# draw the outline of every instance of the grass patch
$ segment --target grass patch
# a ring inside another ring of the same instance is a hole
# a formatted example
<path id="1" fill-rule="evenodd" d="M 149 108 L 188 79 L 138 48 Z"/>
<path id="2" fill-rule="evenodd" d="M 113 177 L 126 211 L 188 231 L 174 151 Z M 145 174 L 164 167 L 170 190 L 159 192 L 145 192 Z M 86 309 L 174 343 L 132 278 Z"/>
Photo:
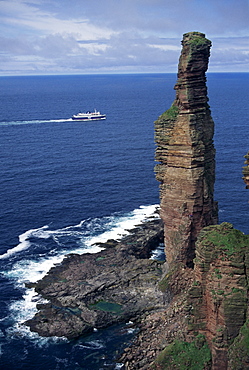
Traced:
<path id="1" fill-rule="evenodd" d="M 165 293 L 170 287 L 170 283 L 172 278 L 174 275 L 175 270 L 173 269 L 171 270 L 164 276 L 162 280 L 160 280 L 158 284 L 158 288 L 161 292 Z"/>
<path id="2" fill-rule="evenodd" d="M 205 38 L 199 37 L 192 37 L 194 38 L 190 39 L 190 43 L 192 46 L 196 46 L 196 47 L 200 46 L 204 46 L 208 44 L 209 42 L 209 40 Z"/>
<path id="3" fill-rule="evenodd" d="M 233 370 L 245 368 L 246 370 L 248 364 L 249 352 L 249 320 L 247 320 L 240 330 L 240 332 L 238 336 L 237 336 L 232 344 L 229 348 L 228 352 L 230 360 L 229 364 L 231 369 Z"/>
<path id="4" fill-rule="evenodd" d="M 166 120 L 168 120 L 175 121 L 177 117 L 179 112 L 179 108 L 177 106 L 173 105 L 170 108 L 162 114 L 161 117 L 162 118 Z"/>
<path id="5" fill-rule="evenodd" d="M 245 250 L 249 245 L 249 236 L 244 234 L 240 231 L 233 228 L 231 224 L 225 222 L 220 225 L 211 226 L 206 229 L 207 231 L 204 235 L 203 240 L 201 240 L 202 244 L 206 244 L 210 245 L 211 242 L 214 247 L 216 251 L 222 251 L 229 257 L 235 257 L 237 253 L 241 253 L 245 251 Z"/>
<path id="6" fill-rule="evenodd" d="M 171 369 L 186 370 L 198 370 L 205 369 L 207 365 L 211 363 L 211 353 L 206 341 L 205 337 L 202 335 L 198 335 L 194 342 L 190 343 L 179 341 L 177 340 L 165 348 L 160 354 L 156 360 L 154 364 L 154 369 L 173 370 Z"/>

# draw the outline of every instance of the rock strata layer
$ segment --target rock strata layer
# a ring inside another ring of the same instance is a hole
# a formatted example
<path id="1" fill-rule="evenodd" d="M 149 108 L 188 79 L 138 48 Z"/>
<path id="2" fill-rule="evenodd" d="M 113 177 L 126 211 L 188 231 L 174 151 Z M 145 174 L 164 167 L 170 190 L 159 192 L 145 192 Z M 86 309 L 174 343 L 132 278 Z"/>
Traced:
<path id="1" fill-rule="evenodd" d="M 246 189 L 249 189 L 249 152 L 244 156 L 246 160 L 245 161 L 246 166 L 243 167 L 243 179 L 246 185 Z"/>
<path id="2" fill-rule="evenodd" d="M 208 104 L 206 81 L 205 73 L 207 69 L 210 52 L 211 42 L 200 32 L 191 32 L 183 35 L 182 48 L 178 70 L 178 79 L 175 86 L 176 97 L 170 109 L 161 115 L 155 123 L 155 139 L 157 146 L 155 159 L 160 163 L 155 167 L 157 181 L 160 181 L 160 195 L 161 217 L 164 223 L 165 235 L 165 249 L 168 263 L 181 262 L 192 267 L 195 254 L 195 243 L 200 230 L 205 226 L 217 223 L 217 205 L 213 199 L 215 175 L 215 152 L 213 141 L 214 125 Z"/>
<path id="3" fill-rule="evenodd" d="M 133 346 L 126 348 L 120 360 L 124 363 L 127 370 L 170 370 L 174 369 L 223 370 L 240 370 L 249 369 L 249 300 L 249 236 L 235 229 L 228 223 L 209 226 L 201 231 L 196 244 L 196 254 L 194 270 L 179 264 L 166 273 L 158 286 L 163 291 L 168 292 L 172 298 L 170 304 L 163 310 L 159 310 L 143 317 L 140 324 L 140 331 Z"/>
<path id="4" fill-rule="evenodd" d="M 152 250 L 163 241 L 163 229 L 161 220 L 155 219 L 140 225 L 120 241 L 110 240 L 100 245 L 104 250 L 95 254 L 72 254 L 67 256 L 62 263 L 52 268 L 44 278 L 34 284 L 27 284 L 28 287 L 34 287 L 36 292 L 49 302 L 37 305 L 38 311 L 34 318 L 25 323 L 32 330 L 43 336 L 64 336 L 71 339 L 90 332 L 95 328 L 102 328 L 115 323 L 128 320 L 156 308 L 161 307 L 165 304 L 165 296 L 157 287 L 157 281 L 161 278 L 164 267 L 162 262 L 149 259 Z"/>
<path id="5" fill-rule="evenodd" d="M 193 331 L 197 330 L 205 334 L 212 351 L 212 370 L 235 369 L 232 365 L 234 362 L 233 356 L 229 356 L 228 347 L 232 351 L 235 349 L 234 340 L 239 334 L 248 317 L 249 299 L 248 301 L 249 288 L 248 284 L 249 278 L 249 236 L 233 228 L 232 224 L 226 223 L 220 225 L 207 227 L 200 233 L 197 244 L 196 250 L 195 269 L 195 283 L 189 291 L 189 302 L 192 308 L 192 313 L 190 323 L 190 327 Z M 240 368 L 249 369 L 249 347 L 244 347 L 240 342 L 241 351 L 245 351 L 246 355 L 240 354 Z M 246 339 L 249 339 L 248 333 Z"/>

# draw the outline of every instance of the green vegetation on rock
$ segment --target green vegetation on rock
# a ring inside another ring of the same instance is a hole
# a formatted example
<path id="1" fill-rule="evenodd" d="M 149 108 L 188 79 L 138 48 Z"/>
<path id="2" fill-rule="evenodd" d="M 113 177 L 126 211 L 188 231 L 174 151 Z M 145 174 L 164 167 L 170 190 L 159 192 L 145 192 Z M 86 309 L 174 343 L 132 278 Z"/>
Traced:
<path id="1" fill-rule="evenodd" d="M 179 109 L 176 105 L 172 104 L 173 105 L 158 118 L 161 118 L 165 120 L 175 121 L 178 115 L 179 111 Z"/>
<path id="2" fill-rule="evenodd" d="M 185 33 L 186 38 L 185 39 L 188 45 L 189 44 L 194 50 L 195 48 L 198 49 L 204 47 L 208 47 L 211 45 L 211 41 L 207 39 L 203 33 L 197 32 L 190 32 L 186 34 Z"/>
<path id="3" fill-rule="evenodd" d="M 207 247 L 212 245 L 212 253 L 223 252 L 230 258 L 234 260 L 238 259 L 240 254 L 242 254 L 246 251 L 244 250 L 249 247 L 249 236 L 245 234 L 238 230 L 234 229 L 230 223 L 225 222 L 220 225 L 209 226 L 202 231 L 199 236 L 199 242 L 203 246 Z"/>
<path id="4" fill-rule="evenodd" d="M 202 46 L 206 46 L 208 42 L 209 43 L 211 42 L 208 39 L 200 37 L 194 37 L 190 39 L 190 44 L 193 46 L 197 46 L 195 47 Z"/>
<path id="5" fill-rule="evenodd" d="M 198 335 L 194 341 L 190 343 L 176 340 L 162 351 L 157 358 L 154 364 L 154 369 L 170 370 L 174 369 L 181 370 L 195 370 L 208 369 L 208 367 L 211 363 L 211 353 L 205 338 L 203 335 Z"/>
<path id="6" fill-rule="evenodd" d="M 235 339 L 233 343 L 229 348 L 228 353 L 230 361 L 229 360 L 229 365 L 231 370 L 246 369 L 249 364 L 249 321 L 248 319 L 242 327 L 239 334 Z"/>
<path id="7" fill-rule="evenodd" d="M 167 273 L 159 282 L 158 284 L 158 288 L 161 292 L 165 293 L 168 289 L 169 290 L 171 284 L 179 270 L 181 265 L 179 264 L 180 265 L 175 264 L 175 266 L 170 270 Z"/>

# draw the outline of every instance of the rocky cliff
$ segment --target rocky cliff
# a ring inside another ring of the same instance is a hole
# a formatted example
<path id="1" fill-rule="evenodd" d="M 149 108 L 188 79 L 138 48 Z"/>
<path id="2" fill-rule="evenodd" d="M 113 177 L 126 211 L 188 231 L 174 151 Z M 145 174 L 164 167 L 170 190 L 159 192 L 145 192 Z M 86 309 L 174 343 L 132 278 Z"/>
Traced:
<path id="1" fill-rule="evenodd" d="M 220 225 L 212 225 L 205 228 L 200 232 L 196 245 L 196 257 L 194 261 L 194 269 L 190 269 L 183 264 L 177 264 L 168 271 L 158 285 L 160 290 L 171 297 L 171 302 L 164 310 L 156 311 L 142 319 L 139 334 L 133 346 L 127 349 L 121 360 L 125 363 L 125 369 L 132 370 L 136 369 L 143 370 L 151 369 L 156 370 L 242 370 L 249 369 L 249 314 L 248 310 L 249 284 L 249 236 L 235 229 L 227 222 Z"/>
<path id="2" fill-rule="evenodd" d="M 246 158 L 245 162 L 246 166 L 243 167 L 243 179 L 246 185 L 246 189 L 249 189 L 249 151 L 244 157 Z"/>
<path id="3" fill-rule="evenodd" d="M 248 324 L 246 322 L 248 315 L 248 305 L 249 253 L 249 236 L 233 228 L 231 224 L 227 223 L 223 223 L 220 225 L 207 227 L 200 233 L 196 247 L 195 270 L 195 282 L 189 290 L 189 302 L 192 308 L 190 329 L 198 331 L 205 334 L 212 352 L 212 369 L 218 370 L 223 369 L 244 369 L 249 368 L 249 345 L 234 342 L 234 340 L 239 334 L 241 329 L 245 324 L 248 332 Z M 237 360 L 233 354 L 237 345 L 240 348 Z M 246 339 L 248 342 L 248 333 Z"/>
<path id="4" fill-rule="evenodd" d="M 156 159 L 159 163 L 156 167 L 156 177 L 161 183 L 161 217 L 164 223 L 165 237 L 165 252 L 170 269 L 158 285 L 163 291 L 170 292 L 172 300 L 167 312 L 171 312 L 171 321 L 166 313 L 166 321 L 173 322 L 181 330 L 180 334 L 169 329 L 171 325 L 165 326 L 171 334 L 162 336 L 162 340 L 168 343 L 151 368 L 166 369 L 176 368 L 224 370 L 229 369 L 249 369 L 249 317 L 248 313 L 249 279 L 249 237 L 236 230 L 228 222 L 217 226 L 217 206 L 213 198 L 215 174 L 215 163 L 213 141 L 214 125 L 209 111 L 205 74 L 207 68 L 211 43 L 202 33 L 192 32 L 184 35 L 182 43 L 182 51 L 179 62 L 178 79 L 175 87 L 177 96 L 170 109 L 160 116 L 155 123 L 155 136 L 157 144 Z M 243 169 L 244 181 L 248 185 L 248 166 Z M 249 164 L 247 154 L 245 163 Z M 192 271 L 186 266 L 193 267 Z M 183 281 L 179 282 L 179 276 Z"/>
<path id="5" fill-rule="evenodd" d="M 165 241 L 167 261 L 170 265 L 175 262 L 182 262 L 188 266 L 192 266 L 195 253 L 195 243 L 200 230 L 208 225 L 217 223 L 217 206 L 213 199 L 215 175 L 215 152 L 213 142 L 214 124 L 209 110 L 205 73 L 207 69 L 210 52 L 211 42 L 200 32 L 191 32 L 183 35 L 182 50 L 179 62 L 178 79 L 175 86 L 176 97 L 170 109 L 161 115 L 155 123 L 156 159 L 159 163 L 155 168 L 157 180 L 161 183 L 160 188 L 161 202 L 160 200 L 161 216 L 164 223 L 165 233 Z"/>

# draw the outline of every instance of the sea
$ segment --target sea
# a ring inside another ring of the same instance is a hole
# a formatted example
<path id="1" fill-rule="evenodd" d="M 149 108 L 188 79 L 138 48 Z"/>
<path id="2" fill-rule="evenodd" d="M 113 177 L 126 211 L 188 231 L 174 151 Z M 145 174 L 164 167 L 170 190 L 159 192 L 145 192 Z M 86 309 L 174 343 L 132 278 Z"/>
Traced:
<path id="1" fill-rule="evenodd" d="M 118 75 L 23 76 L 0 77 L 0 281 L 0 368 L 5 370 L 32 369 L 38 370 L 89 369 L 119 369 L 123 367 L 116 359 L 118 355 L 133 339 L 137 329 L 125 322 L 102 330 L 96 330 L 90 335 L 70 341 L 64 338 L 44 338 L 30 331 L 23 323 L 36 313 L 36 304 L 42 300 L 33 290 L 25 287 L 26 281 L 34 282 L 42 278 L 54 264 L 60 263 L 67 253 L 95 253 L 100 250 L 93 243 L 111 238 L 121 238 L 131 228 L 149 218 L 159 206 L 159 185 L 154 176 L 154 122 L 158 116 L 170 107 L 175 97 L 174 85 L 177 78 L 176 74 L 124 74 Z M 244 156 L 249 150 L 248 124 L 249 120 L 249 73 L 207 73 L 207 80 L 209 101 L 215 126 L 216 170 L 215 198 L 219 203 L 219 222 L 229 222 L 248 235 L 249 192 L 242 179 Z M 96 109 L 107 115 L 106 121 L 84 122 L 72 121 L 71 116 L 80 112 Z"/>

